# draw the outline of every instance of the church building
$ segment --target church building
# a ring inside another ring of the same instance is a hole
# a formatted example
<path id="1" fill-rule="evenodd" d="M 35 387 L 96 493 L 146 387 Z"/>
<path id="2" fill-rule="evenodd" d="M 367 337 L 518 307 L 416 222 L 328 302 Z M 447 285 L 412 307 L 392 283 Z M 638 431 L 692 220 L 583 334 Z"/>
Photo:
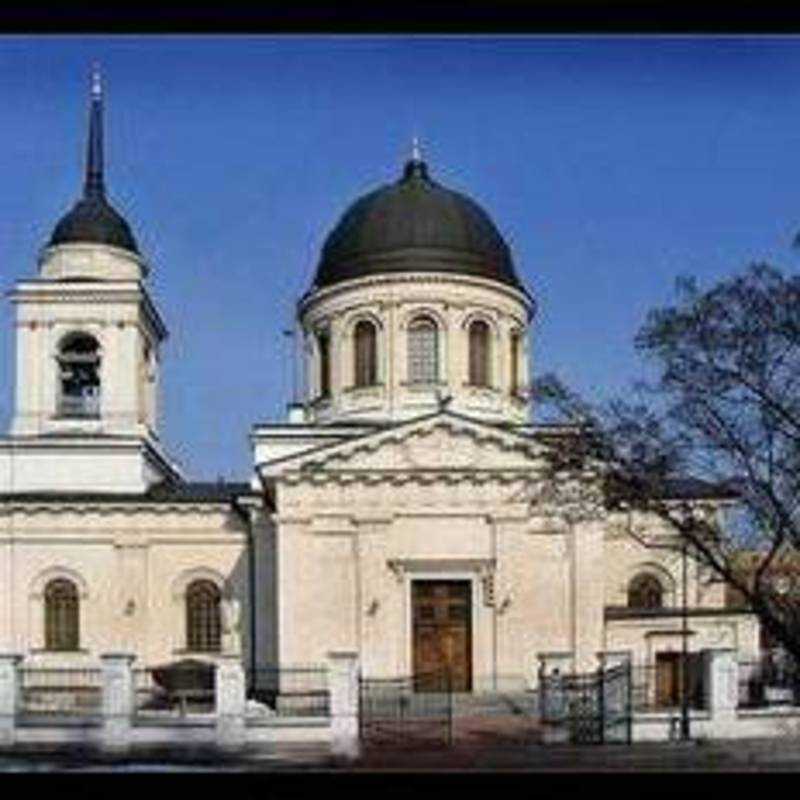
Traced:
<path id="1" fill-rule="evenodd" d="M 556 486 L 546 478 L 548 453 L 565 449 L 576 432 L 567 426 L 532 424 L 529 394 L 534 296 L 520 279 L 510 251 L 488 214 L 472 200 L 439 184 L 417 147 L 395 181 L 353 202 L 326 239 L 313 282 L 297 304 L 304 396 L 290 405 L 286 420 L 251 427 L 253 470 L 238 483 L 196 482 L 183 475 L 167 454 L 157 426 L 162 347 L 169 331 L 146 284 L 150 268 L 127 222 L 107 199 L 103 158 L 103 98 L 97 74 L 91 89 L 87 163 L 82 196 L 57 224 L 32 276 L 20 276 L 9 298 L 15 307 L 16 379 L 11 429 L 0 441 L 0 647 L 36 665 L 95 665 L 103 652 L 131 652 L 139 668 L 240 650 L 245 666 L 319 664 L 333 651 L 354 651 L 367 677 L 449 674 L 458 691 L 480 692 L 510 679 L 534 686 L 539 668 L 586 671 L 609 658 L 631 657 L 636 664 L 657 666 L 668 685 L 687 635 L 680 622 L 686 605 L 689 652 L 724 646 L 754 657 L 758 650 L 758 623 L 748 612 L 725 607 L 725 589 L 691 558 L 685 565 L 673 534 L 657 521 L 608 507 L 598 467 Z M 674 490 L 716 513 L 725 499 L 700 481 L 683 481 Z"/>

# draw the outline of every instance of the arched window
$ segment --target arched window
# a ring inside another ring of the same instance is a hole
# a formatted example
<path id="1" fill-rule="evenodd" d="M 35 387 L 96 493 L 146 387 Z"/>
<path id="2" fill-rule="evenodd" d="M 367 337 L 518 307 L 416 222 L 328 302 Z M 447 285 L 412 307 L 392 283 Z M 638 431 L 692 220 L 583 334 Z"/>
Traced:
<path id="1" fill-rule="evenodd" d="M 469 384 L 475 386 L 490 386 L 490 330 L 488 324 L 482 320 L 474 320 L 469 327 Z"/>
<path id="2" fill-rule="evenodd" d="M 331 383 L 330 376 L 330 338 L 327 331 L 320 331 L 317 335 L 317 342 L 319 354 L 319 393 L 320 397 L 326 398 L 330 396 Z"/>
<path id="3" fill-rule="evenodd" d="M 360 320 L 356 325 L 354 331 L 354 354 L 355 359 L 354 368 L 355 386 L 359 387 L 372 386 L 377 383 L 377 339 L 375 325 L 368 320 Z"/>
<path id="4" fill-rule="evenodd" d="M 58 412 L 60 416 L 77 417 L 98 417 L 100 412 L 100 365 L 99 344 L 92 336 L 82 333 L 69 335 L 63 342 L 58 353 L 59 383 Z"/>
<path id="5" fill-rule="evenodd" d="M 77 588 L 71 580 L 59 578 L 48 582 L 44 591 L 44 597 L 45 649 L 53 651 L 73 651 L 79 649 L 79 597 Z"/>
<path id="6" fill-rule="evenodd" d="M 201 579 L 193 581 L 186 590 L 186 614 L 187 650 L 195 652 L 220 651 L 221 624 L 220 609 L 221 594 L 218 587 L 210 580 Z"/>
<path id="7" fill-rule="evenodd" d="M 410 323 L 408 331 L 408 379 L 410 383 L 436 383 L 439 379 L 438 350 L 438 329 L 436 323 L 429 317 L 423 316 L 415 319 Z"/>
<path id="8" fill-rule="evenodd" d="M 511 333 L 510 344 L 510 391 L 512 395 L 517 395 L 522 387 L 520 385 L 520 371 L 519 367 L 521 344 L 521 336 L 517 331 Z"/>
<path id="9" fill-rule="evenodd" d="M 628 592 L 628 606 L 631 608 L 648 609 L 661 608 L 663 605 L 663 588 L 661 583 L 654 575 L 643 573 L 633 578 L 629 585 Z"/>

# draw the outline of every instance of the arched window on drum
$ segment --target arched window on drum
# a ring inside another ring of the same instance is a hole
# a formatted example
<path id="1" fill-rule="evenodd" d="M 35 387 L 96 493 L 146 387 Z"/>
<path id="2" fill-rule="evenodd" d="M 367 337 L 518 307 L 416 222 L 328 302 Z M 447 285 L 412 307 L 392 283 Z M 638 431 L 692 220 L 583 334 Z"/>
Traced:
<path id="1" fill-rule="evenodd" d="M 474 320 L 469 327 L 469 372 L 468 381 L 471 386 L 490 387 L 490 327 L 484 320 Z"/>
<path id="2" fill-rule="evenodd" d="M 439 358 L 438 327 L 435 321 L 426 315 L 415 318 L 410 324 L 408 330 L 408 382 L 414 384 L 433 384 L 439 382 Z"/>
<path id="3" fill-rule="evenodd" d="M 322 399 L 330 397 L 331 389 L 330 335 L 326 329 L 318 332 L 316 336 L 317 340 L 319 379 L 319 395 Z"/>
<path id="4" fill-rule="evenodd" d="M 510 393 L 515 396 L 519 396 L 523 388 L 521 384 L 521 378 L 520 363 L 522 348 L 522 338 L 519 331 L 512 331 L 510 338 Z"/>
<path id="5" fill-rule="evenodd" d="M 359 387 L 374 386 L 377 382 L 377 333 L 375 325 L 367 320 L 360 320 L 355 326 L 353 334 L 354 366 L 354 386 Z"/>

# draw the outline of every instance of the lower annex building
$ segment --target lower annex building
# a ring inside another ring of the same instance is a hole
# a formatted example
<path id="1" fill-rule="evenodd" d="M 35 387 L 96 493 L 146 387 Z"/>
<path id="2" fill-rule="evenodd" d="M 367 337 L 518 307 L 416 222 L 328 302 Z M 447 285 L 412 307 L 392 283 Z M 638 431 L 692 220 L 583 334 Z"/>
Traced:
<path id="1" fill-rule="evenodd" d="M 456 689 L 476 692 L 510 676 L 534 684 L 540 663 L 563 671 L 595 669 L 600 655 L 630 654 L 635 664 L 657 664 L 665 687 L 677 681 L 683 595 L 681 553 L 645 547 L 630 533 L 633 529 L 664 542 L 674 541 L 656 522 L 606 508 L 597 471 L 548 494 L 541 476 L 549 450 L 561 447 L 570 429 L 531 424 L 527 396 L 533 297 L 518 277 L 509 249 L 486 213 L 475 202 L 436 183 L 416 148 L 398 180 L 359 199 L 347 210 L 324 244 L 313 284 L 298 303 L 298 327 L 302 331 L 305 398 L 290 408 L 287 421 L 252 426 L 253 473 L 239 484 L 188 481 L 165 453 L 156 428 L 161 348 L 168 330 L 147 287 L 148 266 L 125 219 L 109 204 L 104 186 L 101 87 L 95 75 L 91 93 L 88 157 L 83 195 L 57 225 L 40 258 L 37 277 L 19 279 L 10 297 L 16 313 L 16 382 L 11 430 L 0 441 L 0 647 L 38 665 L 90 665 L 104 652 L 132 652 L 143 667 L 190 657 L 206 659 L 240 646 L 244 665 L 321 663 L 330 651 L 355 651 L 365 676 L 400 676 L 449 669 Z M 690 559 L 686 587 L 692 651 L 729 646 L 749 656 L 758 651 L 758 625 L 753 614 L 725 607 L 725 589 Z M 724 500 L 698 482 L 684 482 L 675 491 L 715 510 Z"/>

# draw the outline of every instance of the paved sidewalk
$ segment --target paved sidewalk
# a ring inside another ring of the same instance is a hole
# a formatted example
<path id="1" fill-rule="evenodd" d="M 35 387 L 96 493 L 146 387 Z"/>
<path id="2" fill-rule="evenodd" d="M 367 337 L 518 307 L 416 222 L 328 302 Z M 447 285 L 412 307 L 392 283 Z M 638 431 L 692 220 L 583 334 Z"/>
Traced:
<path id="1" fill-rule="evenodd" d="M 724 742 L 642 743 L 631 745 L 574 746 L 570 745 L 511 745 L 477 746 L 458 743 L 452 747 L 432 746 L 426 749 L 377 748 L 365 751 L 356 762 L 335 761 L 324 749 L 305 747 L 282 747 L 251 749 L 239 756 L 226 758 L 214 751 L 177 752 L 168 750 L 131 753 L 128 758 L 107 759 L 89 751 L 56 754 L 45 750 L 0 754 L 0 772 L 187 772 L 288 773 L 334 772 L 340 775 L 390 771 L 458 773 L 525 771 L 570 773 L 593 772 L 753 772 L 800 771 L 800 740 L 780 739 Z"/>
<path id="2" fill-rule="evenodd" d="M 577 747 L 572 745 L 476 747 L 460 746 L 449 748 L 432 748 L 426 751 L 393 749 L 367 750 L 357 762 L 341 768 L 357 770 L 505 770 L 621 772 L 664 771 L 742 771 L 783 770 L 800 771 L 800 741 L 751 740 L 747 741 L 687 743 L 640 743 L 632 745 L 593 745 Z"/>

